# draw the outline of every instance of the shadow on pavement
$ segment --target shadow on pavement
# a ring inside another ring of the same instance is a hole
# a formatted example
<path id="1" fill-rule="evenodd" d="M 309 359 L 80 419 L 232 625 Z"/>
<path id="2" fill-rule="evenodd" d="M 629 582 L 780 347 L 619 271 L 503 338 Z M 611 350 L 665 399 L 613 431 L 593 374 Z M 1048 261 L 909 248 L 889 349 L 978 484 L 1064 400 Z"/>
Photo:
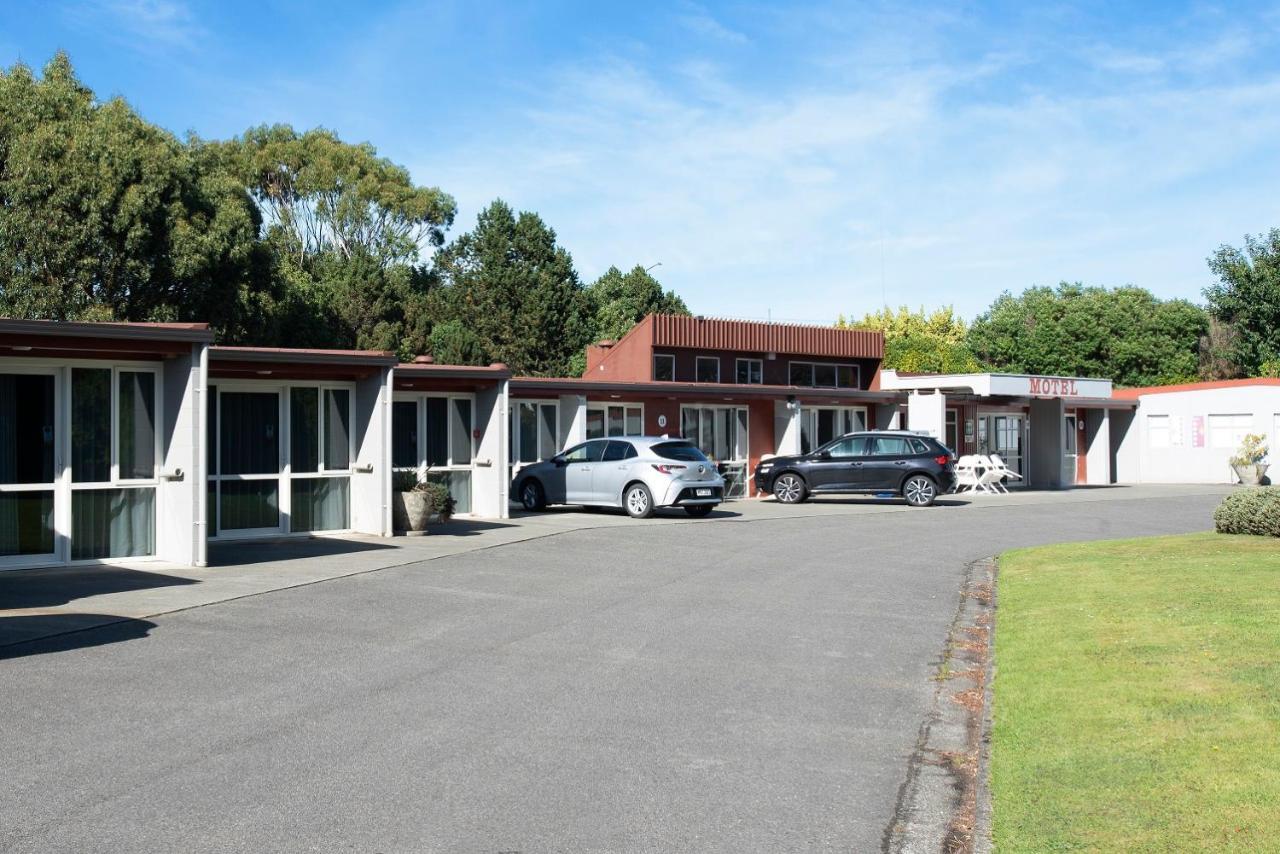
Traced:
<path id="1" fill-rule="evenodd" d="M 208 563 L 210 567 L 236 566 L 288 560 L 314 558 L 396 548 L 394 544 L 371 542 L 363 540 L 320 537 L 304 538 L 215 543 L 210 543 L 208 549 Z"/>
<path id="2" fill-rule="evenodd" d="M 429 524 L 427 536 L 443 535 L 448 536 L 475 536 L 488 531 L 512 527 L 509 523 L 504 523 L 473 519 L 462 519 L 454 518 L 446 522 Z"/>
<path id="3" fill-rule="evenodd" d="M 129 619 L 107 614 L 52 614 L 0 617 L 0 660 L 55 653 L 122 642 L 147 637 L 156 624 L 146 620 Z"/>
<path id="4" fill-rule="evenodd" d="M 155 572 L 135 570 L 117 566 L 96 565 L 92 566 L 62 567 L 12 571 L 0 573 L 0 610 L 52 607 L 84 598 L 103 594 L 196 584 L 195 580 Z"/>

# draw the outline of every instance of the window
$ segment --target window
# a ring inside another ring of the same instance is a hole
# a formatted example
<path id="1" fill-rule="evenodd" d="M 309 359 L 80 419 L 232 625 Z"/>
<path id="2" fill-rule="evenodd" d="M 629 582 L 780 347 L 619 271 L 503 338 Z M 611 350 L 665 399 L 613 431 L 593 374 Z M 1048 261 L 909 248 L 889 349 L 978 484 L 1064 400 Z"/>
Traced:
<path id="1" fill-rule="evenodd" d="M 721 406 L 707 407 L 686 406 L 681 408 L 681 435 L 698 446 L 700 450 L 710 458 L 717 461 L 743 461 L 747 459 L 749 445 L 748 436 L 747 409 L 742 407 Z"/>
<path id="2" fill-rule="evenodd" d="M 602 462 L 613 462 L 620 461 L 636 457 L 637 453 L 633 445 L 629 442 L 609 441 L 602 458 Z"/>
<path id="3" fill-rule="evenodd" d="M 931 453 L 931 450 L 927 444 L 922 440 L 913 438 L 908 440 L 912 453 L 919 455 L 923 455 Z"/>
<path id="4" fill-rule="evenodd" d="M 959 445 L 958 412 L 954 409 L 947 409 L 945 417 L 945 440 L 946 448 L 954 453 L 958 452 Z"/>
<path id="5" fill-rule="evenodd" d="M 684 462 L 709 462 L 705 455 L 695 446 L 687 442 L 664 442 L 652 446 L 651 450 L 657 455 L 663 458 Z"/>
<path id="6" fill-rule="evenodd" d="M 902 437 L 893 437 L 877 436 L 874 441 L 873 454 L 877 456 L 905 456 L 911 453 L 906 439 Z"/>
<path id="7" fill-rule="evenodd" d="M 696 381 L 703 383 L 718 383 L 720 380 L 720 359 L 716 357 L 708 357 L 700 356 L 696 358 Z"/>
<path id="8" fill-rule="evenodd" d="M 565 452 L 564 459 L 570 463 L 601 462 L 607 443 L 603 441 L 590 441 L 574 447 Z"/>
<path id="9" fill-rule="evenodd" d="M 1210 414 L 1208 418 L 1210 439 L 1210 447 L 1214 448 L 1235 450 L 1239 447 L 1245 435 L 1251 432 L 1253 420 L 1251 414 Z"/>
<path id="10" fill-rule="evenodd" d="M 860 371 L 858 366 L 845 364 L 841 365 L 808 362 L 792 361 L 789 365 L 789 383 L 795 386 L 829 388 L 860 388 Z"/>
<path id="11" fill-rule="evenodd" d="M 1171 446 L 1170 419 L 1169 415 L 1147 415 L 1147 432 L 1148 446 L 1152 448 L 1167 448 Z"/>
<path id="12" fill-rule="evenodd" d="M 530 463 L 555 456 L 560 445 L 558 438 L 558 403 L 550 401 L 531 401 L 524 400 L 514 403 L 512 410 L 512 430 L 511 445 L 512 463 Z"/>
<path id="13" fill-rule="evenodd" d="M 653 357 L 653 377 L 655 381 L 675 381 L 675 359 L 674 355 L 668 354 L 655 354 Z"/>
<path id="14" fill-rule="evenodd" d="M 824 449 L 833 457 L 840 458 L 860 457 L 868 455 L 869 451 L 870 438 L 865 436 L 845 437 L 834 442 Z"/>
<path id="15" fill-rule="evenodd" d="M 866 429 L 867 421 L 867 413 L 865 407 L 805 407 L 801 413 L 801 452 L 807 453 L 841 436 Z"/>
<path id="16" fill-rule="evenodd" d="M 393 401 L 392 422 L 392 463 L 394 468 L 407 469 L 426 463 L 430 469 L 427 474 L 428 481 L 443 484 L 455 501 L 455 513 L 471 513 L 471 467 L 474 443 L 474 404 L 471 396 L 415 395 L 411 398 Z M 517 438 L 513 434 L 511 450 L 513 461 L 517 450 Z M 512 422 L 516 422 L 517 412 L 512 409 Z M 536 440 L 536 430 L 529 434 Z M 531 410 L 536 418 L 536 410 Z"/>
<path id="17" fill-rule="evenodd" d="M 643 435 L 643 406 L 636 404 L 611 404 L 607 405 L 590 405 L 587 410 L 586 438 L 592 439 L 621 436 L 636 436 Z"/>
<path id="18" fill-rule="evenodd" d="M 152 555 L 155 551 L 155 488 L 150 484 L 156 476 L 158 430 L 156 422 L 156 374 L 150 371 L 104 368 L 71 368 L 71 538 L 69 558 L 79 560 Z"/>
<path id="19" fill-rule="evenodd" d="M 762 384 L 763 380 L 762 373 L 762 359 L 748 359 L 738 358 L 736 362 L 736 382 L 740 384 Z"/>

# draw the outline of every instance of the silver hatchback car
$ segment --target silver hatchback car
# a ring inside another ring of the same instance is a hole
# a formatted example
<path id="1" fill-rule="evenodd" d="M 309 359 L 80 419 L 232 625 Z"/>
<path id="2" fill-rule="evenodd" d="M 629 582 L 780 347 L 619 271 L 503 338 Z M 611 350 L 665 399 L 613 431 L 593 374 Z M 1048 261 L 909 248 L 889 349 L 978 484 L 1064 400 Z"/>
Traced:
<path id="1" fill-rule="evenodd" d="M 549 504 L 572 504 L 623 508 L 633 518 L 647 518 L 659 507 L 682 507 L 691 517 L 707 516 L 723 499 L 725 484 L 716 467 L 689 441 L 660 437 L 616 437 L 591 440 L 570 448 L 552 458 L 521 468 L 513 480 L 512 493 L 528 511 L 537 511 Z"/>

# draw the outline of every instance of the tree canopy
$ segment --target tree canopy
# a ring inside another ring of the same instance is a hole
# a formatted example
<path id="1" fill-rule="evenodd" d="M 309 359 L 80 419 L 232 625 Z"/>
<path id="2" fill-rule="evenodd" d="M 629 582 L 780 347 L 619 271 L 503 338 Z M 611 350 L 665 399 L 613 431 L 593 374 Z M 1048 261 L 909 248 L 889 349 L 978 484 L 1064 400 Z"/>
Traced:
<path id="1" fill-rule="evenodd" d="M 928 312 L 922 307 L 916 312 L 903 305 L 895 310 L 886 306 L 877 312 L 865 314 L 861 321 L 848 322 L 842 315 L 837 322 L 837 327 L 862 329 L 882 332 L 885 337 L 884 367 L 907 372 L 948 373 L 962 373 L 976 371 L 981 367 L 966 343 L 967 326 L 950 305 Z"/>
<path id="2" fill-rule="evenodd" d="M 242 309 L 253 289 L 258 221 L 256 211 L 243 188 L 223 172 L 204 170 L 205 158 L 170 134 L 144 121 L 119 97 L 102 103 L 76 78 L 67 55 L 59 53 L 38 78 L 23 64 L 0 72 L 0 313 L 21 318 L 147 320 L 208 320 L 221 331 L 234 333 L 245 324 Z"/>
<path id="3" fill-rule="evenodd" d="M 1208 312 L 1185 300 L 1160 300 L 1144 289 L 1130 286 L 1111 289 L 1063 282 L 1056 288 L 1042 286 L 1030 288 L 1017 296 L 1004 292 L 970 327 L 966 341 L 979 361 L 997 370 L 1044 374 L 1108 377 L 1120 385 L 1138 386 L 1172 383 L 1196 379 L 1201 338 L 1208 331 Z"/>
<path id="4" fill-rule="evenodd" d="M 1224 244 L 1209 257 L 1208 264 L 1218 281 L 1204 290 L 1214 319 L 1231 327 L 1229 357 L 1242 371 L 1251 374 L 1271 372 L 1280 358 L 1280 229 L 1273 229 L 1264 235 L 1246 235 L 1242 249 Z"/>
<path id="5" fill-rule="evenodd" d="M 516 213 L 499 199 L 479 214 L 475 229 L 460 236 L 438 253 L 436 266 L 442 282 L 432 296 L 438 322 L 457 321 L 479 341 L 480 361 L 501 361 L 517 373 L 535 375 L 562 375 L 569 370 L 572 357 L 590 341 L 589 303 L 567 250 L 557 244 L 555 233 L 533 212 Z"/>

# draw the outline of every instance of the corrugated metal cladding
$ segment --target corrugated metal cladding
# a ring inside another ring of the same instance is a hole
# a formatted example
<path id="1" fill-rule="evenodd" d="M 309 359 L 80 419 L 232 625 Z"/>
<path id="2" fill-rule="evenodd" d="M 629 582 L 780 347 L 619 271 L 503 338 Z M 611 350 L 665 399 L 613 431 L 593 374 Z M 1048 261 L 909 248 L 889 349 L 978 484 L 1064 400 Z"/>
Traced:
<path id="1" fill-rule="evenodd" d="M 882 333 L 829 327 L 666 315 L 653 315 L 654 345 L 659 346 L 719 350 L 767 352 L 846 358 L 883 358 L 884 344 Z"/>

